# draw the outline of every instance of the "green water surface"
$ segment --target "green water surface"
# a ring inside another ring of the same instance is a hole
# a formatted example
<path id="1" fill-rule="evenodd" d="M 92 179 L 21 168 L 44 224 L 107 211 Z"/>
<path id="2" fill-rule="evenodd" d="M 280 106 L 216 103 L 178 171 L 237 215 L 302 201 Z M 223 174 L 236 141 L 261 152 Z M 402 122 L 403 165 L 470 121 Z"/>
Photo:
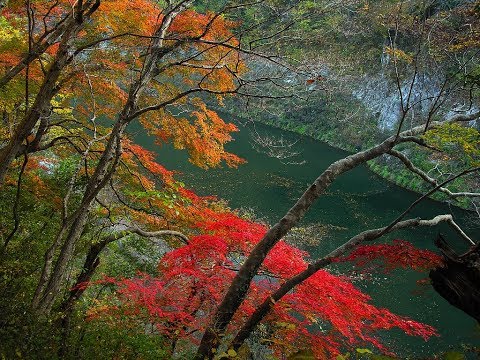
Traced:
<path id="1" fill-rule="evenodd" d="M 224 166 L 216 169 L 202 170 L 188 163 L 186 152 L 174 150 L 169 144 L 159 147 L 153 144 L 153 140 L 137 129 L 130 130 L 142 145 L 157 152 L 159 161 L 168 168 L 181 172 L 176 176 L 201 195 L 215 195 L 226 200 L 232 208 L 247 208 L 253 210 L 256 216 L 272 224 L 279 220 L 302 193 L 330 163 L 349 154 L 307 137 L 261 125 L 239 125 L 240 132 L 234 134 L 235 140 L 227 145 L 227 149 L 245 159 L 247 163 L 235 169 Z M 421 357 L 455 348 L 460 350 L 463 344 L 480 346 L 480 332 L 476 321 L 450 305 L 434 291 L 430 285 L 418 285 L 416 281 L 428 276 L 407 271 L 400 271 L 393 274 L 374 274 L 373 279 L 367 282 L 358 280 L 354 283 L 371 295 L 376 305 L 388 308 L 394 312 L 434 326 L 441 335 L 426 341 L 406 336 L 397 331 L 382 335 L 386 343 L 399 355 Z M 341 176 L 315 204 L 306 215 L 301 224 L 329 224 L 319 236 L 318 245 L 306 247 L 313 258 L 320 257 L 361 231 L 371 228 L 385 226 L 420 196 L 391 184 L 378 177 L 365 166 L 361 166 Z M 452 213 L 470 236 L 475 238 L 480 227 L 472 214 L 439 202 L 427 200 L 420 204 L 411 212 L 410 217 L 431 218 L 439 214 Z M 445 224 L 435 228 L 407 230 L 385 236 L 382 240 L 405 239 L 422 248 L 434 249 L 433 241 L 439 231 L 444 233 L 452 244 L 462 251 L 468 246 L 445 226 Z M 292 152 L 298 152 L 298 156 L 285 160 L 269 157 L 255 145 L 251 134 L 281 138 L 292 145 Z"/>

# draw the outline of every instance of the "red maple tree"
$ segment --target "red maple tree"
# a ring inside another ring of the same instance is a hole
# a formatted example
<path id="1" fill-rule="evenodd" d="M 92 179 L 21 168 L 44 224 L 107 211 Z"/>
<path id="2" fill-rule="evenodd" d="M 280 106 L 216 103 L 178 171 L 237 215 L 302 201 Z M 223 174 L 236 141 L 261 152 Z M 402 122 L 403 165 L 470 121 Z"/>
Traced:
<path id="1" fill-rule="evenodd" d="M 185 340 L 190 344 L 198 344 L 200 335 L 205 329 L 241 263 L 267 230 L 265 225 L 241 218 L 231 211 L 216 211 L 206 205 L 209 201 L 183 189 L 182 192 L 192 200 L 190 211 L 198 211 L 195 217 L 200 220 L 194 225 L 199 234 L 191 237 L 188 244 L 166 254 L 159 263 L 158 272 L 155 276 L 143 273 L 132 279 L 104 277 L 99 283 L 110 283 L 116 286 L 114 307 L 111 298 L 100 306 L 91 308 L 89 312 L 89 318 L 116 319 L 123 318 L 136 319 L 155 324 L 156 330 L 175 344 L 180 340 Z M 311 349 L 318 359 L 331 358 L 349 347 L 372 346 L 385 353 L 391 353 L 378 335 L 379 331 L 397 328 L 409 335 L 421 337 L 426 340 L 437 332 L 432 327 L 395 314 L 388 310 L 374 306 L 371 297 L 354 286 L 348 277 L 335 275 L 326 270 L 320 270 L 278 301 L 262 322 L 267 325 L 263 340 L 276 354 L 288 354 L 303 349 Z M 273 290 L 308 267 L 309 254 L 281 240 L 270 252 L 250 288 L 246 299 L 227 328 L 227 333 L 234 334 Z M 380 260 L 388 269 L 407 266 L 417 270 L 422 270 L 438 264 L 438 256 L 428 251 L 416 249 L 407 242 L 396 241 L 391 245 L 366 245 L 359 247 L 348 256 L 337 259 L 343 262 L 350 261 L 362 266 Z"/>

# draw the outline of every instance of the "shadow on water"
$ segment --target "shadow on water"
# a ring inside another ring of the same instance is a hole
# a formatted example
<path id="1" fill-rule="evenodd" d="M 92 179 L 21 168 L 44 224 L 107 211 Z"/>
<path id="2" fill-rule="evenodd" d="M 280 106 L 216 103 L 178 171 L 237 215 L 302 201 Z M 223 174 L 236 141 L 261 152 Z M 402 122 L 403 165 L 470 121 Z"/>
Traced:
<path id="1" fill-rule="evenodd" d="M 251 208 L 256 215 L 270 223 L 276 222 L 294 203 L 301 194 L 330 163 L 349 154 L 312 139 L 278 129 L 256 124 L 256 132 L 276 137 L 294 144 L 292 148 L 305 163 L 299 165 L 289 164 L 258 151 L 252 146 L 252 130 L 239 124 L 240 132 L 234 134 L 235 140 L 227 145 L 227 149 L 245 159 L 247 163 L 235 169 L 225 167 L 207 170 L 200 169 L 189 163 L 187 153 L 175 150 L 171 145 L 155 146 L 152 138 L 147 137 L 138 129 L 129 129 L 139 143 L 149 149 L 156 151 L 158 161 L 168 168 L 179 172 L 177 177 L 201 195 L 215 195 L 226 200 L 232 208 Z M 434 326 L 441 335 L 426 342 L 392 331 L 384 336 L 384 340 L 399 355 L 425 356 L 454 348 L 459 350 L 463 344 L 480 346 L 480 331 L 476 322 L 459 310 L 451 306 L 428 285 L 417 285 L 417 281 L 426 278 L 428 274 L 417 274 L 406 270 L 392 274 L 374 274 L 372 282 L 357 282 L 355 284 L 368 292 L 376 305 L 388 308 L 397 313 Z M 339 178 L 309 211 L 303 220 L 303 224 L 330 224 L 327 231 L 321 233 L 317 245 L 306 247 L 313 258 L 320 257 L 360 231 L 386 225 L 407 208 L 419 195 L 396 186 L 378 177 L 364 166 L 360 166 Z M 473 215 L 460 209 L 431 200 L 425 200 L 411 212 L 410 217 L 431 218 L 439 214 L 452 213 L 459 224 L 466 226 L 467 233 L 472 236 L 480 229 L 478 223 L 468 226 Z M 439 231 L 443 233 L 461 249 L 466 249 L 466 245 L 445 224 L 435 228 L 406 230 L 389 235 L 387 239 L 405 239 L 422 248 L 434 249 L 433 241 Z"/>

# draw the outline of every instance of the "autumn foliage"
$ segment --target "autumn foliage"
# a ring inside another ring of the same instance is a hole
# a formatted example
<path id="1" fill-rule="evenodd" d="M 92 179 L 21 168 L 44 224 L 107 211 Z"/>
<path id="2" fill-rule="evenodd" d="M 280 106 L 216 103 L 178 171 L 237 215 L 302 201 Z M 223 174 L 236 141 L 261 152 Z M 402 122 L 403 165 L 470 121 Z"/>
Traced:
<path id="1" fill-rule="evenodd" d="M 422 250 L 415 247 L 409 242 L 397 239 L 391 244 L 362 245 L 358 247 L 347 256 L 338 260 L 341 262 L 351 262 L 361 268 L 366 268 L 370 271 L 380 268 L 387 272 L 397 269 L 410 269 L 418 271 L 427 271 L 442 265 L 442 257 L 437 254 L 427 250 Z"/>
<path id="2" fill-rule="evenodd" d="M 61 312 L 63 346 L 68 335 L 68 324 L 76 298 L 63 299 L 76 289 L 89 290 L 100 287 L 98 298 L 85 300 L 87 320 L 105 322 L 111 327 L 136 327 L 141 330 L 151 323 L 154 334 L 165 338 L 173 352 L 179 347 L 191 351 L 199 342 L 240 267 L 268 230 L 268 225 L 240 215 L 213 197 L 200 197 L 175 178 L 176 174 L 157 161 L 155 153 L 133 142 L 129 125 L 135 122 L 161 146 L 171 143 L 175 149 L 188 151 L 190 163 L 205 169 L 223 164 L 234 167 L 245 161 L 224 149 L 238 127 L 223 120 L 218 109 L 245 84 L 255 82 L 241 78 L 247 73 L 247 55 L 252 51 L 241 46 L 241 36 L 236 35 L 242 24 L 220 13 L 196 11 L 187 0 L 163 9 L 157 1 L 141 0 L 65 1 L 10 1 L 0 14 L 0 80 L 6 79 L 0 87 L 0 140 L 5 178 L 0 177 L 2 201 L 15 204 L 12 211 L 0 209 L 7 220 L 0 224 L 6 279 L 28 283 L 29 290 L 16 293 L 35 315 L 48 316 L 53 309 Z M 277 354 L 290 354 L 301 349 L 312 350 L 318 359 L 332 358 L 348 348 L 372 346 L 384 353 L 392 353 L 379 334 L 394 328 L 426 340 L 437 333 L 432 327 L 375 306 L 372 299 L 356 287 L 348 277 L 323 268 L 298 285 L 273 306 L 257 330 L 259 339 Z M 306 269 L 313 261 L 306 252 L 284 241 L 279 241 L 267 255 L 248 290 L 247 297 L 226 329 L 227 339 L 232 338 L 259 306 L 280 286 Z M 102 251 L 117 240 L 122 245 L 139 240 L 143 232 L 170 231 L 160 237 L 168 249 L 159 262 L 155 271 L 139 273 L 133 277 L 94 276 Z M 423 271 L 440 264 L 439 257 L 403 241 L 395 241 L 391 244 L 373 244 L 358 246 L 351 253 L 334 260 L 369 270 L 405 268 Z M 318 76 L 305 81 L 311 85 L 324 79 Z M 6 75 L 18 66 L 22 68 L 10 78 Z M 9 319 L 15 319 L 17 308 L 9 313 Z M 25 267 L 16 257 L 24 256 Z"/>
<path id="3" fill-rule="evenodd" d="M 199 336 L 204 330 L 241 263 L 266 231 L 266 225 L 242 218 L 230 210 L 217 208 L 213 199 L 200 197 L 182 187 L 179 192 L 189 203 L 184 205 L 183 214 L 190 214 L 197 222 L 191 224 L 194 235 L 190 237 L 188 244 L 168 252 L 159 262 L 157 275 L 139 273 L 135 278 L 112 278 L 106 276 L 96 284 L 114 284 L 116 291 L 111 296 L 89 310 L 89 318 L 109 322 L 114 326 L 120 322 L 134 323 L 138 321 L 155 324 L 156 331 L 174 343 L 188 347 L 199 342 Z M 373 346 L 385 353 L 392 354 L 379 335 L 379 331 L 397 328 L 412 336 L 418 336 L 426 340 L 437 332 L 432 327 L 395 314 L 391 311 L 373 306 L 371 297 L 354 286 L 348 277 L 335 275 L 326 270 L 320 270 L 279 301 L 263 322 L 267 327 L 262 332 L 263 341 L 279 355 L 293 353 L 299 349 L 311 349 L 318 359 L 330 358 L 351 347 Z M 307 253 L 282 241 L 278 243 L 267 257 L 250 290 L 248 296 L 227 329 L 232 335 L 273 290 L 293 276 L 306 269 L 310 258 Z M 392 245 L 366 245 L 359 247 L 348 256 L 338 260 L 352 262 L 361 267 L 376 262 L 382 262 L 386 268 L 409 267 L 422 271 L 438 264 L 438 256 L 428 251 L 415 249 L 410 243 L 396 240 Z"/>

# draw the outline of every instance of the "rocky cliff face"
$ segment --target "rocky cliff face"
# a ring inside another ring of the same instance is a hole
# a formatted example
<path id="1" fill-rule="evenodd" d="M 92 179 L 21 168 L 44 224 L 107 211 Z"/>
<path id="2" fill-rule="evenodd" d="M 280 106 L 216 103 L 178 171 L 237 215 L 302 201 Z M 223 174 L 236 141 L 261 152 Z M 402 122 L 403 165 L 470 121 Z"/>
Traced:
<path id="1" fill-rule="evenodd" d="M 390 132 L 394 130 L 401 115 L 401 94 L 405 105 L 408 101 L 413 107 L 410 117 L 427 116 L 429 111 L 441 89 L 443 77 L 438 75 L 432 76 L 426 73 L 417 75 L 414 80 L 410 79 L 404 80 L 400 84 L 400 92 L 395 79 L 387 76 L 385 72 L 381 72 L 378 76 L 371 76 L 365 75 L 360 82 L 358 87 L 352 93 L 354 97 L 362 102 L 373 114 L 377 122 L 378 129 L 383 132 Z M 413 117 L 409 120 L 413 121 Z"/>
<path id="2" fill-rule="evenodd" d="M 353 97 L 361 101 L 376 119 L 378 129 L 382 132 L 391 132 L 395 129 L 401 115 L 401 97 L 405 107 L 407 102 L 411 108 L 406 122 L 424 121 L 433 107 L 439 107 L 435 114 L 447 118 L 457 113 L 470 113 L 478 111 L 478 107 L 454 91 L 450 91 L 448 86 L 444 86 L 446 76 L 440 71 L 429 70 L 424 72 L 418 72 L 415 76 L 406 77 L 400 80 L 400 90 L 396 78 L 391 75 L 392 64 L 389 56 L 384 54 L 381 59 L 380 70 L 376 76 L 366 75 L 357 81 L 357 85 L 352 92 Z"/>

